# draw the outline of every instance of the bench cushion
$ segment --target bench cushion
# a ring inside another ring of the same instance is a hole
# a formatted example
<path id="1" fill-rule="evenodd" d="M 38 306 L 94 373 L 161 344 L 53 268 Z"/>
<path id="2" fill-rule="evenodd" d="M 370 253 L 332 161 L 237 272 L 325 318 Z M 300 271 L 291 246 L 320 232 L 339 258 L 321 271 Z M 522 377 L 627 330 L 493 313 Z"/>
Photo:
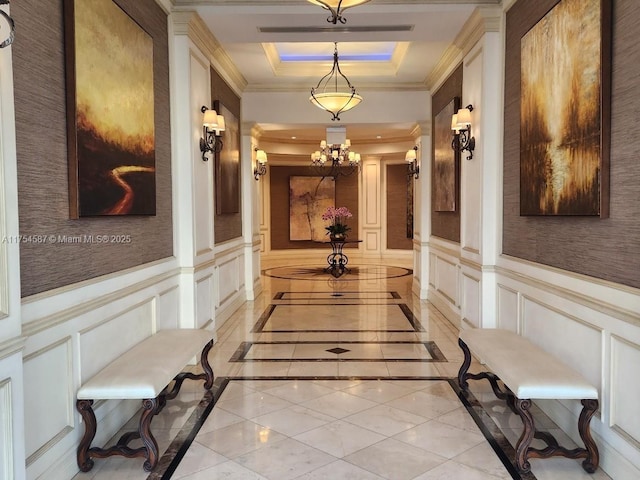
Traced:
<path id="1" fill-rule="evenodd" d="M 500 329 L 468 329 L 460 332 L 460 338 L 478 358 L 488 366 L 519 399 L 598 399 L 598 390 L 581 375 L 552 355 L 516 333 Z"/>
<path id="2" fill-rule="evenodd" d="M 199 329 L 179 329 L 175 330 L 162 330 L 144 340 L 123 354 L 82 385 L 77 394 L 78 400 L 121 399 L 147 399 L 157 397 L 176 375 L 180 373 L 193 357 L 199 354 L 207 343 L 213 339 L 213 332 Z"/>

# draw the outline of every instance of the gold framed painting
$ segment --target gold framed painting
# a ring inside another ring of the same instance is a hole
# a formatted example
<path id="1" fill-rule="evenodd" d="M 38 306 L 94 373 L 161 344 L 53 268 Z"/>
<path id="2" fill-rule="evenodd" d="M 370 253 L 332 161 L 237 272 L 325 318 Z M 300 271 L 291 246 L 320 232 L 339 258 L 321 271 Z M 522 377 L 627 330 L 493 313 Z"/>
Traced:
<path id="1" fill-rule="evenodd" d="M 520 214 L 553 216 L 566 215 L 608 217 L 610 122 L 611 9 L 611 0 L 560 0 L 521 38 L 520 157 Z"/>
<path id="2" fill-rule="evenodd" d="M 64 0 L 65 16 L 65 38 L 70 214 L 71 218 L 90 216 L 155 215 L 156 211 L 153 38 L 119 6 L 112 0 Z"/>

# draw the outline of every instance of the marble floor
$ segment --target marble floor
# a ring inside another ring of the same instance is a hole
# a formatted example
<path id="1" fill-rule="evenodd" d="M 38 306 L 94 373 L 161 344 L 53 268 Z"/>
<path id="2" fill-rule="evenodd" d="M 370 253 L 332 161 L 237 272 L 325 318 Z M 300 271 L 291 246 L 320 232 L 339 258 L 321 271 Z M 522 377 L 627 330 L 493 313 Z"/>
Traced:
<path id="1" fill-rule="evenodd" d="M 486 382 L 471 382 L 472 396 L 460 396 L 455 377 L 463 356 L 457 344 L 457 329 L 431 304 L 411 294 L 412 271 L 401 266 L 368 265 L 355 268 L 337 280 L 314 265 L 266 267 L 263 277 L 264 291 L 256 301 L 246 303 L 217 332 L 217 341 L 209 357 L 217 379 L 211 392 L 204 392 L 200 382 L 185 382 L 181 393 L 153 420 L 152 429 L 162 452 L 159 464 L 152 473 L 143 472 L 141 459 L 114 457 L 96 460 L 92 471 L 75 475 L 75 479 L 287 480 L 291 479 L 372 480 L 460 480 L 533 479 L 548 480 L 609 479 L 601 469 L 591 476 L 583 471 L 578 460 L 559 458 L 531 461 L 532 473 L 520 476 L 513 464 L 515 443 L 521 432 L 521 421 L 500 401 L 496 399 Z M 534 406 L 535 421 L 569 447 L 574 442 Z M 136 416 L 122 430 L 136 428 Z"/>

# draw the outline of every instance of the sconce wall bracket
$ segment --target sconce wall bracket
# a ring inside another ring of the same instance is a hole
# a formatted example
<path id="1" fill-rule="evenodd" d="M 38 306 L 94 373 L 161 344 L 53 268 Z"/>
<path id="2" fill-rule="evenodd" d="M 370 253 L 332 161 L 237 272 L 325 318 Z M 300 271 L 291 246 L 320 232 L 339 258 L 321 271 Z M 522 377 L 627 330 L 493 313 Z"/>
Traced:
<path id="1" fill-rule="evenodd" d="M 472 160 L 476 142 L 471 133 L 471 123 L 466 123 L 466 128 L 462 127 L 458 124 L 459 127 L 454 131 L 454 137 L 451 145 L 453 150 L 461 153 L 465 151 L 470 152 L 466 158 L 468 160 Z M 472 112 L 474 107 L 470 104 L 466 106 L 467 113 Z"/>
<path id="2" fill-rule="evenodd" d="M 202 161 L 208 161 L 206 154 L 209 152 L 218 153 L 222 150 L 223 146 L 222 136 L 219 132 L 214 129 L 210 130 L 206 125 L 203 125 L 203 135 L 200 139 L 199 146 L 202 153 Z M 203 105 L 201 108 L 201 112 L 204 114 L 209 108 Z"/>

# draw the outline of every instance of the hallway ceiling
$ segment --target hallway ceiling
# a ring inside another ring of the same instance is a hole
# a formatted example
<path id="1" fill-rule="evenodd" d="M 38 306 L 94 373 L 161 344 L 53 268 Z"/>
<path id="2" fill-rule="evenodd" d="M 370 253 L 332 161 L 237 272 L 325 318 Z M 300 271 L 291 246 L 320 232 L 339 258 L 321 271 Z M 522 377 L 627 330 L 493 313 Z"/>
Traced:
<path id="1" fill-rule="evenodd" d="M 244 92 L 267 92 L 298 91 L 305 96 L 331 68 L 333 61 L 334 42 L 338 42 L 339 62 L 342 70 L 366 101 L 366 92 L 374 90 L 427 90 L 429 77 L 477 6 L 497 5 L 501 0 L 406 0 L 402 1 L 374 0 L 345 11 L 346 24 L 333 25 L 326 21 L 329 12 L 305 0 L 248 1 L 244 0 L 173 0 L 177 7 L 197 11 L 240 76 L 245 82 Z M 349 138 L 356 141 L 375 140 L 378 136 L 387 139 L 408 139 L 415 124 L 382 124 L 372 132 L 371 126 L 349 124 Z M 298 139 L 322 139 L 327 125 L 305 125 L 303 129 L 295 125 L 271 125 L 262 125 L 266 137 L 271 140 Z"/>

